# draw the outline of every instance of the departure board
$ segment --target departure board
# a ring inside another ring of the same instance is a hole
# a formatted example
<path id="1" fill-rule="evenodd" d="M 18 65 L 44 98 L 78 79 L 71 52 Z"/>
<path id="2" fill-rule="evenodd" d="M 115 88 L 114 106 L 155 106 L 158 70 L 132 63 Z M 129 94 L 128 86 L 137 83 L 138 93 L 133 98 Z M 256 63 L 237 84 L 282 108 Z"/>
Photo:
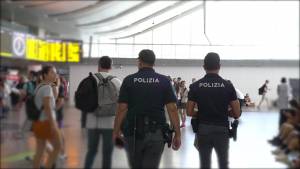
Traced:
<path id="1" fill-rule="evenodd" d="M 15 32 L 1 31 L 1 50 L 0 57 L 22 58 L 27 60 L 31 60 L 45 62 L 80 62 L 82 55 L 82 41 L 74 40 L 65 40 L 43 39 L 31 35 Z"/>

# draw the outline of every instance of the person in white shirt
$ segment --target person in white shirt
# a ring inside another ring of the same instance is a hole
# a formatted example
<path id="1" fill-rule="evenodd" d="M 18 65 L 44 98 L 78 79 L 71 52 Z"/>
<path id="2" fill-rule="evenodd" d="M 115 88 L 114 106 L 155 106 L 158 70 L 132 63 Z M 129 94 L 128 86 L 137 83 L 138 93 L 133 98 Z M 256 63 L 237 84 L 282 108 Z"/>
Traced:
<path id="1" fill-rule="evenodd" d="M 102 150 L 102 168 L 111 168 L 112 159 L 113 145 L 112 135 L 115 116 L 113 116 L 97 117 L 95 113 L 88 113 L 87 116 L 86 127 L 88 130 L 88 145 L 87 152 L 85 160 L 84 168 L 87 169 L 92 168 L 93 163 L 97 153 L 100 136 L 101 135 L 102 135 L 103 141 L 102 140 L 103 145 Z M 98 65 L 98 74 L 104 78 L 111 76 L 109 72 L 111 70 L 112 64 L 112 60 L 110 57 L 106 56 L 102 56 L 99 60 Z M 119 93 L 121 82 L 118 78 L 114 77 L 110 80 L 114 84 L 116 91 L 117 89 L 117 93 Z"/>
<path id="2" fill-rule="evenodd" d="M 41 71 L 41 74 L 43 78 L 42 82 L 37 87 L 35 91 L 34 101 L 36 106 L 42 112 L 39 116 L 38 120 L 34 121 L 33 124 L 32 129 L 35 135 L 36 141 L 36 152 L 33 161 L 33 168 L 41 168 L 42 158 L 45 151 L 47 143 L 50 143 L 53 149 L 50 153 L 49 151 L 48 159 L 45 165 L 45 168 L 55 168 L 55 163 L 59 154 L 61 147 L 61 140 L 59 131 L 58 126 L 56 121 L 55 104 L 55 95 L 53 91 L 55 91 L 57 87 L 54 82 L 57 80 L 57 76 L 55 67 L 51 66 L 44 66 Z"/>
<path id="3" fill-rule="evenodd" d="M 291 97 L 291 89 L 289 85 L 288 86 L 287 81 L 285 77 L 284 76 L 281 80 L 281 85 L 280 83 L 277 87 L 277 92 L 278 96 L 277 105 L 280 111 L 279 126 L 286 120 L 286 118 L 283 113 L 284 113 L 285 110 L 289 108 L 289 101 Z"/>

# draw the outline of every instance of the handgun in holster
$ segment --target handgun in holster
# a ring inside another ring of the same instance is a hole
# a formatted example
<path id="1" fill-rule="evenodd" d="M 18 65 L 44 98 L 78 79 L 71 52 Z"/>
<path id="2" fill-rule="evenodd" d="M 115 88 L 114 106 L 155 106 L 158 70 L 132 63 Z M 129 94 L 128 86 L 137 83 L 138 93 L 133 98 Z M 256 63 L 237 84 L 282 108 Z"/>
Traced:
<path id="1" fill-rule="evenodd" d="M 232 123 L 231 121 L 231 129 L 229 129 L 229 135 L 231 139 L 232 137 L 235 142 L 237 138 L 237 130 L 239 122 L 236 118 Z"/>
<path id="2" fill-rule="evenodd" d="M 198 129 L 199 122 L 197 117 L 192 117 L 191 122 L 192 129 L 194 133 L 197 133 Z"/>
<path id="3" fill-rule="evenodd" d="M 172 143 L 174 129 L 170 128 L 169 123 L 168 125 L 167 123 L 163 125 L 161 129 L 162 129 L 163 139 L 164 139 L 164 143 L 167 143 L 169 148 L 171 147 Z"/>

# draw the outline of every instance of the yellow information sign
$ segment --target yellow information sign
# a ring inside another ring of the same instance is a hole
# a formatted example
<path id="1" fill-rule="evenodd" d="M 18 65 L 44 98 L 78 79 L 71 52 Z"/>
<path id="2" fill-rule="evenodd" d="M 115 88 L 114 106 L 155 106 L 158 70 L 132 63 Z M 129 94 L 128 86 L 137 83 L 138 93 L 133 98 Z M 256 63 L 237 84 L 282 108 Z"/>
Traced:
<path id="1" fill-rule="evenodd" d="M 37 39 L 31 38 L 27 38 L 26 41 L 26 58 L 30 60 L 44 61 L 51 62 L 78 62 L 80 61 L 81 53 L 81 44 L 78 42 L 55 41 L 48 41 Z"/>
<path id="2" fill-rule="evenodd" d="M 40 61 L 45 62 L 80 62 L 82 54 L 82 41 L 66 40 L 56 40 L 40 39 L 34 36 L 22 34 L 15 32 L 11 33 L 4 30 L 1 34 L 1 46 L 0 55 L 1 57 L 20 58 L 24 58 L 28 60 Z M 11 35 L 15 34 L 15 36 Z"/>

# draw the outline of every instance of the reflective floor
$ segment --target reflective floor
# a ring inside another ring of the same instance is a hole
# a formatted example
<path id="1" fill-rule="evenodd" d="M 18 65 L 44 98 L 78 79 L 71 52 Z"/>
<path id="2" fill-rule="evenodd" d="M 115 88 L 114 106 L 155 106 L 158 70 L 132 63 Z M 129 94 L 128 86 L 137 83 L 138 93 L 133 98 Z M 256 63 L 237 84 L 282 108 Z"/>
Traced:
<path id="1" fill-rule="evenodd" d="M 230 145 L 230 168 L 287 168 L 284 164 L 276 162 L 274 156 L 270 153 L 274 148 L 267 143 L 267 140 L 273 137 L 277 132 L 278 115 L 277 110 L 273 110 L 269 111 L 263 110 L 259 112 L 252 110 L 244 110 L 238 130 L 238 140 L 235 142 L 231 140 Z M 25 159 L 27 156 L 32 157 L 34 152 L 35 142 L 32 134 L 28 132 L 22 138 L 19 132 L 25 118 L 24 110 L 10 112 L 7 119 L 1 121 L 1 168 L 31 168 L 31 162 Z M 57 168 L 82 168 L 86 151 L 86 132 L 80 128 L 80 115 L 79 111 L 71 107 L 65 108 L 65 128 L 64 128 L 66 143 L 66 153 L 68 157 L 66 160 L 58 160 Z M 197 150 L 193 147 L 194 139 L 194 134 L 189 123 L 182 131 L 182 145 L 179 151 L 174 151 L 166 147 L 161 160 L 160 168 L 199 168 L 199 158 Z M 112 168 L 128 168 L 127 158 L 124 149 L 114 148 Z M 101 154 L 99 153 L 94 164 L 94 168 L 101 168 Z M 216 156 L 213 153 L 212 164 L 212 168 L 218 168 Z M 98 152 L 101 152 L 101 145 Z"/>

